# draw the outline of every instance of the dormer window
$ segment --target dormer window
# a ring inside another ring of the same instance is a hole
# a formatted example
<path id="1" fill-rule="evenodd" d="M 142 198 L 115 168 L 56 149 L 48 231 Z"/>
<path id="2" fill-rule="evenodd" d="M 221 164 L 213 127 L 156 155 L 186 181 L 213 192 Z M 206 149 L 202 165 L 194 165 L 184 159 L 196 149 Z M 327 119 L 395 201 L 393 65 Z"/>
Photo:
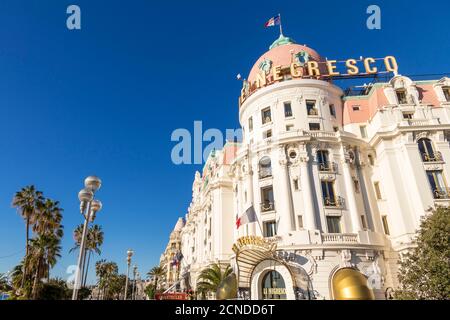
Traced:
<path id="1" fill-rule="evenodd" d="M 450 87 L 444 87 L 442 88 L 445 98 L 445 100 L 448 102 L 450 102 Z"/>
<path id="2" fill-rule="evenodd" d="M 406 90 L 402 89 L 398 89 L 395 91 L 396 93 L 398 104 L 407 104 L 407 97 Z"/>
<path id="3" fill-rule="evenodd" d="M 271 116 L 271 112 L 270 107 L 263 109 L 262 112 L 262 124 L 266 124 L 271 122 L 272 121 Z"/>

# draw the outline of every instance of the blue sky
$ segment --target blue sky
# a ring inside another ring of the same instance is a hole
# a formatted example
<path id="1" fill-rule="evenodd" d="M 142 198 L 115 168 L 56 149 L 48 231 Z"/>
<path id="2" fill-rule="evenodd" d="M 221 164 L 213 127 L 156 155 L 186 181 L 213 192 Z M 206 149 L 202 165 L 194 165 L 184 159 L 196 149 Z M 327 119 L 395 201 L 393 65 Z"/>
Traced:
<path id="1" fill-rule="evenodd" d="M 315 1 L 164 1 L 132 0 L 125 1 L 49 0 L 43 1 L 1 0 L 0 8 L 0 272 L 5 272 L 18 263 L 24 252 L 25 227 L 23 222 L 11 205 L 12 194 L 23 186 L 33 184 L 47 196 L 60 201 L 64 211 L 65 237 L 63 241 L 63 256 L 52 273 L 65 278 L 65 269 L 76 262 L 76 254 L 67 254 L 73 243 L 71 232 L 81 221 L 77 196 L 86 175 L 95 174 L 103 179 L 104 185 L 97 195 L 105 206 L 96 219 L 106 234 L 101 258 L 115 260 L 124 273 L 126 249 L 135 249 L 134 259 L 143 275 L 157 263 L 177 218 L 185 214 L 190 201 L 192 181 L 195 171 L 202 168 L 197 165 L 174 166 L 169 155 L 175 143 L 170 141 L 171 132 L 179 127 L 193 130 L 194 120 L 202 120 L 204 128 L 238 128 L 237 100 L 241 85 L 235 78 L 237 73 L 247 75 L 252 65 L 278 35 L 276 28 L 263 29 L 264 22 L 278 12 L 282 13 L 284 33 L 302 44 L 306 44 L 328 58 L 344 59 L 362 56 L 396 56 L 401 74 L 424 74 L 450 72 L 448 11 L 450 7 L 449 1 L 321 1 L 319 7 Z M 71 4 L 79 4 L 82 14 L 82 30 L 70 32 L 66 27 L 66 7 Z M 379 4 L 382 15 L 382 30 L 366 29 L 366 8 L 371 4 Z"/>

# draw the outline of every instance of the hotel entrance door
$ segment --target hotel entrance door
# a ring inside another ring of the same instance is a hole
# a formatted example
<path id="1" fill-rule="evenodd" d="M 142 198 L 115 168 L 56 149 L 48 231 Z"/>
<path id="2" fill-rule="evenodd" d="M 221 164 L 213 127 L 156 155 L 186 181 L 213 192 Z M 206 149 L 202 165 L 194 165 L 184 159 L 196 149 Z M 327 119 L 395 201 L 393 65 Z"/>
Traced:
<path id="1" fill-rule="evenodd" d="M 279 272 L 272 270 L 267 273 L 264 277 L 262 283 L 262 291 L 264 300 L 271 300 L 286 299 L 286 288 L 284 280 Z"/>

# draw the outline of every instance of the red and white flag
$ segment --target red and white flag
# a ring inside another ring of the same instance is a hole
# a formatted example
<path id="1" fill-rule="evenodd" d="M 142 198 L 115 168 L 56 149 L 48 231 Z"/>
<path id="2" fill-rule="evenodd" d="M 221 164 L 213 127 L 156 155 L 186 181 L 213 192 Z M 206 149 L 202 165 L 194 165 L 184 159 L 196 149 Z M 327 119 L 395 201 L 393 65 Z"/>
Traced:
<path id="1" fill-rule="evenodd" d="M 239 217 L 237 217 L 236 223 L 236 227 L 238 230 L 240 226 L 257 221 L 257 217 L 253 205 L 247 209 L 244 214 L 243 214 Z"/>

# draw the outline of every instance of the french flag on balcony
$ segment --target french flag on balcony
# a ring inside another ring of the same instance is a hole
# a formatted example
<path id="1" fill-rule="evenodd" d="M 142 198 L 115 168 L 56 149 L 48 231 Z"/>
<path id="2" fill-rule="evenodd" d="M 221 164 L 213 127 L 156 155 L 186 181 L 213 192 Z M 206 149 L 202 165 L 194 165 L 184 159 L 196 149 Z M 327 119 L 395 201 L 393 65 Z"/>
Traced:
<path id="1" fill-rule="evenodd" d="M 239 217 L 237 217 L 236 223 L 236 227 L 238 230 L 240 226 L 257 221 L 257 218 L 255 210 L 253 206 L 253 205 L 246 210 L 244 214 L 243 214 Z"/>

